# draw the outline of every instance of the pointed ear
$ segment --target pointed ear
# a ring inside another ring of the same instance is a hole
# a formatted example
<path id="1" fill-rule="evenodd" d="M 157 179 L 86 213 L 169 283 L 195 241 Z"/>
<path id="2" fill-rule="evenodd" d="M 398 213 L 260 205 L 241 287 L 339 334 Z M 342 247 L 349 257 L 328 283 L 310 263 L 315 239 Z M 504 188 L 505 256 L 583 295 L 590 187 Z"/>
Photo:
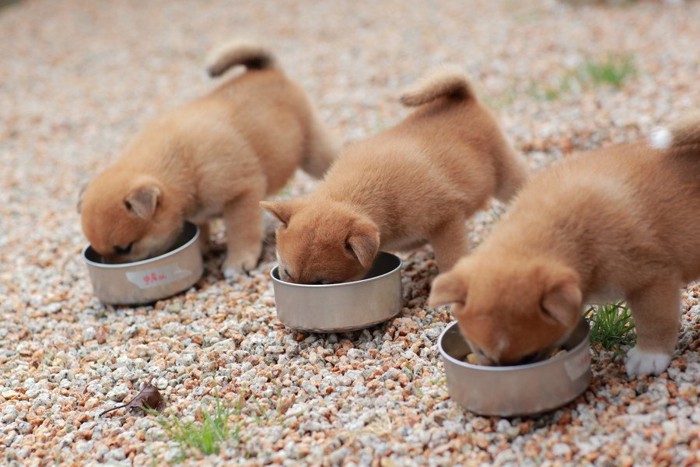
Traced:
<path id="1" fill-rule="evenodd" d="M 260 201 L 260 206 L 275 216 L 280 222 L 286 226 L 295 210 L 295 204 L 291 201 L 272 202 L 268 201 Z"/>
<path id="2" fill-rule="evenodd" d="M 161 189 L 152 184 L 145 184 L 134 189 L 125 197 L 124 202 L 125 207 L 137 216 L 144 219 L 151 219 L 155 213 L 161 193 Z"/>
<path id="3" fill-rule="evenodd" d="M 577 278 L 573 275 L 565 275 L 554 280 L 543 295 L 541 302 L 541 308 L 543 312 L 548 318 L 560 323 L 568 328 L 575 326 L 581 318 L 582 294 Z"/>
<path id="4" fill-rule="evenodd" d="M 352 226 L 349 234 L 347 238 L 345 247 L 347 252 L 352 256 L 357 259 L 364 268 L 370 268 L 379 250 L 380 242 L 380 233 L 378 228 L 373 222 L 367 221 L 356 221 Z"/>
<path id="5" fill-rule="evenodd" d="M 445 273 L 439 274 L 433 282 L 428 302 L 428 307 L 433 308 L 442 305 L 456 303 L 465 303 L 467 295 L 467 286 L 465 280 L 453 270 Z"/>

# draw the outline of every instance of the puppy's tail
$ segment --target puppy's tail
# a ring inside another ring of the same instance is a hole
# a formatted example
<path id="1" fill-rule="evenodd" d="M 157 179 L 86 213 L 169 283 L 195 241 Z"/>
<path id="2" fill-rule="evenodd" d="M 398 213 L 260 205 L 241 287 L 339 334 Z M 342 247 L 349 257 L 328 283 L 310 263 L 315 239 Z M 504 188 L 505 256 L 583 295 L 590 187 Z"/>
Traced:
<path id="1" fill-rule="evenodd" d="M 696 111 L 679 120 L 670 126 L 657 128 L 652 131 L 649 137 L 649 143 L 654 148 L 664 150 L 679 148 L 690 146 L 696 147 L 700 147 L 700 111 Z"/>
<path id="2" fill-rule="evenodd" d="M 208 55 L 207 62 L 207 71 L 210 77 L 218 77 L 233 67 L 238 65 L 242 65 L 249 69 L 260 70 L 274 68 L 278 65 L 273 53 L 258 43 L 249 41 L 235 40 L 222 45 L 215 49 Z"/>
<path id="3" fill-rule="evenodd" d="M 449 97 L 457 99 L 465 99 L 474 98 L 473 90 L 463 71 L 457 65 L 444 65 L 427 72 L 420 80 L 401 94 L 400 100 L 403 105 L 411 107 L 418 106 L 425 104 L 442 97 Z"/>

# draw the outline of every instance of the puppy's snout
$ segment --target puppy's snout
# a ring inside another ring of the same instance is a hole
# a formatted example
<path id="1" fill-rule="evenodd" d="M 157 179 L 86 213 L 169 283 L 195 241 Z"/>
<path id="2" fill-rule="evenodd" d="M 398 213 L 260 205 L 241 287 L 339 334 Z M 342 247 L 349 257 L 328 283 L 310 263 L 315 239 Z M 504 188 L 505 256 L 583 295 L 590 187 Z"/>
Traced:
<path id="1" fill-rule="evenodd" d="M 112 254 L 109 254 L 105 255 L 100 255 L 100 258 L 103 263 L 108 264 L 121 264 L 126 262 L 124 258 L 120 256 Z"/>

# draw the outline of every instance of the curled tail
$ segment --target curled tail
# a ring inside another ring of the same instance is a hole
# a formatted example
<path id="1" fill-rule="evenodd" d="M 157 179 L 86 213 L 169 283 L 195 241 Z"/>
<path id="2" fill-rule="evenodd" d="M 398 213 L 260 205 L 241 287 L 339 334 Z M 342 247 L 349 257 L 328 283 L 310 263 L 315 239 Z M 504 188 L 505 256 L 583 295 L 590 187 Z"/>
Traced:
<path id="1" fill-rule="evenodd" d="M 277 66 L 276 58 L 268 49 L 254 42 L 235 40 L 230 42 L 226 43 L 212 51 L 207 58 L 207 71 L 210 77 L 216 77 L 221 75 L 236 65 L 242 65 L 249 69 L 255 69 L 259 70 L 273 68 Z"/>
<path id="2" fill-rule="evenodd" d="M 422 105 L 442 97 L 449 97 L 463 99 L 474 98 L 473 90 L 463 71 L 457 65 L 445 65 L 429 71 L 416 83 L 412 86 L 404 91 L 400 97 L 401 103 L 410 107 Z"/>
<path id="3" fill-rule="evenodd" d="M 700 111 L 697 111 L 682 118 L 668 127 L 662 127 L 652 130 L 649 139 L 651 146 L 657 149 L 668 149 L 677 148 L 685 146 L 700 146 Z"/>

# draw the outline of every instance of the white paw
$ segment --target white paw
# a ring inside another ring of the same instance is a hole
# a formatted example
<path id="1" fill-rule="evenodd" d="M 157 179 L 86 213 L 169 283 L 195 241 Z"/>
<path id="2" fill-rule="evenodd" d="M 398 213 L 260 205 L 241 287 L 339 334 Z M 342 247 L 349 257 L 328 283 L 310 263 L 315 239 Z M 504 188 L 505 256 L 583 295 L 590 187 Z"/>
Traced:
<path id="1" fill-rule="evenodd" d="M 232 278 L 238 275 L 243 274 L 255 268 L 258 262 L 259 254 L 255 253 L 247 253 L 236 257 L 227 256 L 227 257 L 222 266 L 223 275 L 227 278 Z"/>
<path id="2" fill-rule="evenodd" d="M 664 371 L 669 365 L 671 360 L 671 356 L 664 353 L 651 353 L 640 350 L 636 346 L 628 352 L 626 366 L 627 375 L 631 377 L 634 376 L 652 374 L 657 375 Z"/>

